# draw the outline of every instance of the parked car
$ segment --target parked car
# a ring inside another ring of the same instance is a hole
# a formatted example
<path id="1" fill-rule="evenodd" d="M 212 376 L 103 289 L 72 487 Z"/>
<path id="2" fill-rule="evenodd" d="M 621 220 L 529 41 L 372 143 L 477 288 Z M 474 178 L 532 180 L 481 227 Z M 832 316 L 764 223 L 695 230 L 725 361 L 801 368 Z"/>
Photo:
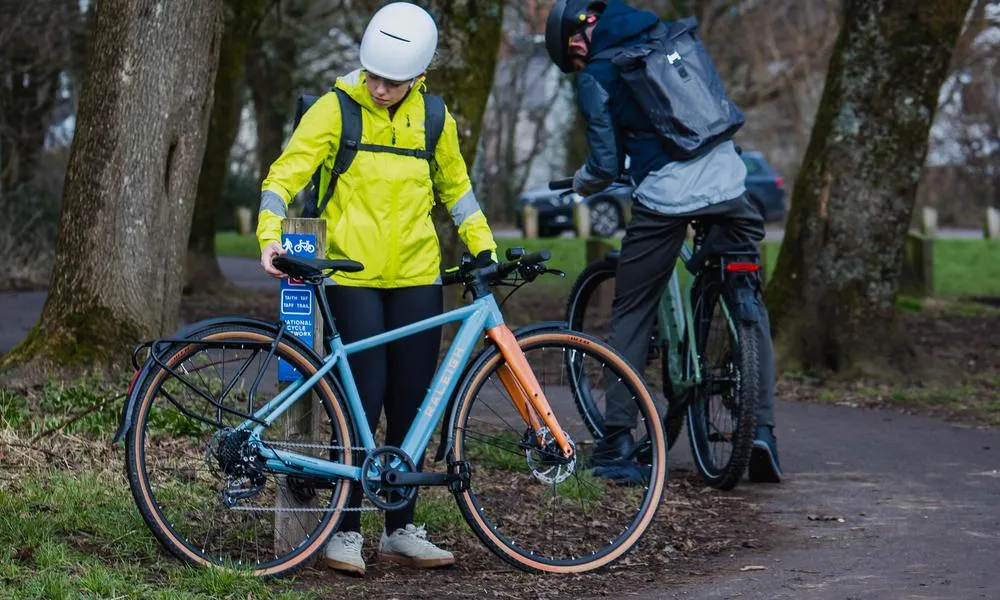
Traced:
<path id="1" fill-rule="evenodd" d="M 597 236 L 610 237 L 625 226 L 624 208 L 631 203 L 633 185 L 626 170 L 619 180 L 601 192 L 584 198 L 574 192 L 563 190 L 551 190 L 547 187 L 534 188 L 521 193 L 516 204 L 516 221 L 523 234 L 522 209 L 529 203 L 536 207 L 538 214 L 538 234 L 542 237 L 556 236 L 564 231 L 573 229 L 573 208 L 575 204 L 585 203 L 589 206 L 591 231 Z M 748 193 L 765 208 L 764 219 L 768 222 L 778 222 L 783 220 L 786 214 L 784 180 L 766 160 L 761 152 L 743 151 L 741 155 L 747 169 L 746 185 Z"/>

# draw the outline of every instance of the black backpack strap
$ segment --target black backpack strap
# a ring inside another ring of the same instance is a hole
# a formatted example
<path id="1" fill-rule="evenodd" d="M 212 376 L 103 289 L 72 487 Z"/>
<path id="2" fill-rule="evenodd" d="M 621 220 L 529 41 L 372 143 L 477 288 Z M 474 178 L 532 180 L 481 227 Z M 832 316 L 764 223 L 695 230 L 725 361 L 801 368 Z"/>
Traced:
<path id="1" fill-rule="evenodd" d="M 304 210 L 304 215 L 314 210 L 316 206 L 322 168 L 318 168 L 313 175 L 309 184 L 303 192 Z M 293 129 L 297 128 L 303 117 L 308 110 L 316 101 L 319 97 L 305 94 L 298 97 L 296 102 Z"/>
<path id="2" fill-rule="evenodd" d="M 339 88 L 334 88 L 333 92 L 337 93 L 341 114 L 341 134 L 338 150 L 331 173 L 327 188 L 322 201 L 312 207 L 306 206 L 305 217 L 317 218 L 322 214 L 333 193 L 339 178 L 351 165 L 357 153 L 361 149 L 362 119 L 360 105 L 343 90 Z M 309 208 L 315 208 L 315 214 L 309 214 Z"/>
<path id="3" fill-rule="evenodd" d="M 362 127 L 361 106 L 342 89 L 334 88 L 338 96 L 341 112 L 341 139 L 328 186 L 322 201 L 311 206 L 308 202 L 303 216 L 315 218 L 322 214 L 333 193 L 339 176 L 347 171 L 359 151 L 382 152 L 424 159 L 431 163 L 433 169 L 436 146 L 443 131 L 445 119 L 445 104 L 441 97 L 429 94 L 424 94 L 425 110 L 425 150 L 407 149 L 381 145 L 361 143 Z M 317 190 L 318 184 L 318 171 L 314 178 Z"/>
<path id="4" fill-rule="evenodd" d="M 442 97 L 430 94 L 424 94 L 425 112 L 425 149 L 429 155 L 428 160 L 434 168 L 435 166 L 434 158 L 437 144 L 442 134 L 445 122 L 446 111 L 444 101 Z"/>

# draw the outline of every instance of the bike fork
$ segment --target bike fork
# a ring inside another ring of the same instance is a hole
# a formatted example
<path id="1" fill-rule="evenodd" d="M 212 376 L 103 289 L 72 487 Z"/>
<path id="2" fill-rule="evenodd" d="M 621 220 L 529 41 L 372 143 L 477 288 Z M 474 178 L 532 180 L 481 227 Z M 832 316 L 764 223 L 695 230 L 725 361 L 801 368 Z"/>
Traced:
<path id="1" fill-rule="evenodd" d="M 499 349 L 507 364 L 500 371 L 500 379 L 525 422 L 537 432 L 539 428 L 539 417 L 551 434 L 566 458 L 573 456 L 573 450 L 555 416 L 529 364 L 514 335 L 504 323 L 496 327 L 487 330 L 487 334 Z"/>

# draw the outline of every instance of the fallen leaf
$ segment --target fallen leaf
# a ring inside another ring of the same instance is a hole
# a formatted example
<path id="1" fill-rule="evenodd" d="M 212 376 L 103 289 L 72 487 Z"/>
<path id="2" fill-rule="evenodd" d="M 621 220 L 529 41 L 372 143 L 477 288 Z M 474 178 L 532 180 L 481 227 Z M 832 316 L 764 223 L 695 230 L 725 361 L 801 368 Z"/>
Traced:
<path id="1" fill-rule="evenodd" d="M 760 571 L 767 570 L 767 566 L 757 565 L 748 565 L 740 568 L 740 572 L 756 571 Z"/>

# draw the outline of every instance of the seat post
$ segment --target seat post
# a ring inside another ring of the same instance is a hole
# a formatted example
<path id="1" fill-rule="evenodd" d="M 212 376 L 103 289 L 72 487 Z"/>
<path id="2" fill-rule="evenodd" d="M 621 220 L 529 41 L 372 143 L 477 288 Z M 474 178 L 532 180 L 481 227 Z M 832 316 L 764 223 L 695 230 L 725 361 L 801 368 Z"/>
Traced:
<path id="1" fill-rule="evenodd" d="M 324 354 L 329 356 L 332 346 L 332 340 L 339 335 L 336 328 L 335 319 L 332 312 L 332 307 L 325 293 L 325 278 L 321 278 L 318 282 L 312 284 L 324 323 Z"/>

